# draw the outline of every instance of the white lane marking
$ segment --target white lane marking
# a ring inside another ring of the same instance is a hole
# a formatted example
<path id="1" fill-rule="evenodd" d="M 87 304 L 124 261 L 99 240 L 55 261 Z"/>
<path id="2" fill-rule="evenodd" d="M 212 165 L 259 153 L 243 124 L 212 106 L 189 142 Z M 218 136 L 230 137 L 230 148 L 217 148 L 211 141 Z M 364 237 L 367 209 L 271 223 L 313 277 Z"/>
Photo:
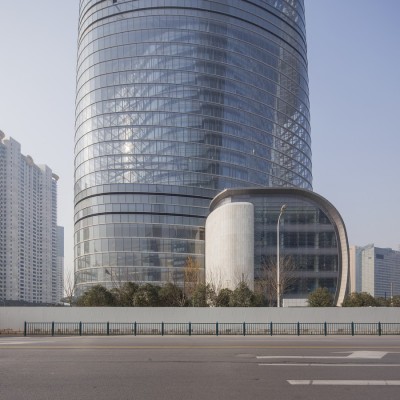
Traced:
<path id="1" fill-rule="evenodd" d="M 350 386 L 348 385 L 361 386 L 400 386 L 400 380 L 288 380 L 287 382 L 291 385 L 343 385 Z"/>
<path id="2" fill-rule="evenodd" d="M 384 357 L 389 352 L 371 351 L 355 351 L 353 352 L 346 357 L 349 358 L 353 358 L 362 359 L 360 358 L 369 359 L 380 359 Z"/>
<path id="3" fill-rule="evenodd" d="M 81 341 L 86 338 L 88 338 L 87 336 L 57 337 L 36 338 L 29 336 L 24 339 L 18 338 L 1 339 L 0 345 L 33 344 L 50 343 L 70 341 Z M 104 336 L 102 339 L 112 338 L 110 337 Z M 120 339 L 125 338 L 121 336 Z"/>
<path id="4" fill-rule="evenodd" d="M 335 356 L 257 356 L 257 359 L 345 359 L 349 357 Z"/>
<path id="5" fill-rule="evenodd" d="M 16 345 L 25 345 L 50 343 L 53 343 L 53 341 L 49 340 L 28 340 L 20 341 L 22 340 L 15 341 L 11 340 L 9 341 L 0 341 L 0 345 L 3 346 L 11 345 L 9 346 Z"/>
<path id="6" fill-rule="evenodd" d="M 274 363 L 266 364 L 268 363 L 257 364 L 260 366 L 292 366 L 299 367 L 303 366 L 308 367 L 400 367 L 400 364 L 356 364 L 352 363 L 352 364 L 348 363 L 344 364 L 335 363 L 333 364 L 311 363 Z"/>
<path id="7" fill-rule="evenodd" d="M 350 359 L 380 359 L 384 357 L 389 352 L 371 351 L 356 351 L 352 352 L 347 356 L 257 356 L 257 359 Z"/>
<path id="8" fill-rule="evenodd" d="M 0 345 L 4 346 L 5 345 L 14 345 L 27 344 L 42 343 L 44 342 L 28 341 L 10 341 L 6 342 L 0 342 Z"/>

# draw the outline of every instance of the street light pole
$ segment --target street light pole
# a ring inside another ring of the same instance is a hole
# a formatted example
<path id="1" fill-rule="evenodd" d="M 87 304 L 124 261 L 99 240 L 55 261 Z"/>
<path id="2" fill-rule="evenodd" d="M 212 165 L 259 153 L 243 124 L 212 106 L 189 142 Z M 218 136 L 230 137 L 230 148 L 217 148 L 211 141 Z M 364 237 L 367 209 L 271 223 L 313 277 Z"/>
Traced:
<path id="1" fill-rule="evenodd" d="M 286 208 L 286 204 L 283 204 L 281 208 L 277 223 L 277 306 L 279 309 L 280 305 L 280 234 L 279 236 L 280 220 L 282 215 Z"/>

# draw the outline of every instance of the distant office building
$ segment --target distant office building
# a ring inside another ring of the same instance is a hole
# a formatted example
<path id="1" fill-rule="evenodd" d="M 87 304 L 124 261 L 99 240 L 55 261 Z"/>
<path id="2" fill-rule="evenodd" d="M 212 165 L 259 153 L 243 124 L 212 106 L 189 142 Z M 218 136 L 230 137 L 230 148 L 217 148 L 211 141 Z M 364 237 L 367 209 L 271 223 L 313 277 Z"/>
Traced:
<path id="1" fill-rule="evenodd" d="M 312 188 L 311 149 L 304 0 L 215 0 L 211 1 L 141 0 L 80 0 L 77 71 L 75 158 L 75 267 L 78 291 L 98 283 L 112 287 L 112 280 L 163 283 L 175 276 L 182 281 L 184 264 L 189 256 L 204 269 L 204 225 L 210 202 L 222 189 L 240 187 L 287 187 Z"/>
<path id="2" fill-rule="evenodd" d="M 265 267 L 273 265 L 275 277 L 278 245 L 278 236 L 281 267 L 281 279 L 290 278 L 292 282 L 290 286 L 281 296 L 284 306 L 305 306 L 308 295 L 317 288 L 325 287 L 332 293 L 335 305 L 340 306 L 346 294 L 349 271 L 349 252 L 346 228 L 340 215 L 333 205 L 321 196 L 313 192 L 296 188 L 276 188 L 254 189 L 227 189 L 216 196 L 211 203 L 206 225 L 206 282 L 221 288 L 227 287 L 233 290 L 241 280 L 245 280 L 252 289 L 257 280 L 264 279 Z M 278 218 L 283 205 L 287 206 L 281 216 L 278 235 Z M 266 294 L 276 301 L 276 289 L 271 293 Z"/>
<path id="3" fill-rule="evenodd" d="M 58 177 L 45 165 L 36 165 L 30 156 L 22 156 L 20 143 L 11 138 L 5 138 L 4 133 L 0 131 L 0 299 L 11 301 L 21 301 L 33 303 L 56 303 L 60 301 L 62 290 L 62 276 L 61 265 L 57 263 L 57 249 L 58 245 L 57 228 L 57 183 Z"/>
<path id="4" fill-rule="evenodd" d="M 372 244 L 363 247 L 355 246 L 351 246 L 350 251 L 350 292 L 366 292 L 375 297 L 383 297 L 387 298 L 393 295 L 400 295 L 400 251 L 393 250 L 389 248 L 380 248 L 376 247 Z"/>

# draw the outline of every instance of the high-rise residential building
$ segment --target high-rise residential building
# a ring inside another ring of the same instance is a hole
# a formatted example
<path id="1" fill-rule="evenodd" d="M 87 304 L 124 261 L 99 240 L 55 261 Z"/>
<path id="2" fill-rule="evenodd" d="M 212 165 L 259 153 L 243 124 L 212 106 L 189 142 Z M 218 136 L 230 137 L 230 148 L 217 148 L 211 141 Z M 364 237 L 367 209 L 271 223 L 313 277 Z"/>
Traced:
<path id="1" fill-rule="evenodd" d="M 183 267 L 189 256 L 204 269 L 204 225 L 210 202 L 222 189 L 244 187 L 295 187 L 312 190 L 311 154 L 305 21 L 303 0 L 182 0 L 80 0 L 77 72 L 75 157 L 75 266 L 78 288 L 98 283 L 110 286 L 129 280 L 155 283 L 182 279 Z"/>
<path id="2" fill-rule="evenodd" d="M 355 246 L 350 246 L 350 292 L 366 292 L 375 297 L 383 297 L 388 298 L 393 295 L 400 295 L 400 252 L 389 248 L 380 248 L 376 247 L 372 244 L 363 247 Z"/>
<path id="3" fill-rule="evenodd" d="M 36 165 L 30 156 L 21 155 L 21 145 L 12 138 L 5 138 L 4 133 L 0 131 L 0 299 L 7 301 L 17 301 L 33 303 L 59 303 L 62 290 L 62 282 L 60 278 L 62 272 L 57 265 L 57 184 L 58 176 L 52 173 L 51 169 L 45 165 Z"/>
<path id="4" fill-rule="evenodd" d="M 53 283 L 52 287 L 53 295 L 60 301 L 64 296 L 64 227 L 57 226 L 57 265 L 56 269 L 57 273 L 53 277 Z"/>

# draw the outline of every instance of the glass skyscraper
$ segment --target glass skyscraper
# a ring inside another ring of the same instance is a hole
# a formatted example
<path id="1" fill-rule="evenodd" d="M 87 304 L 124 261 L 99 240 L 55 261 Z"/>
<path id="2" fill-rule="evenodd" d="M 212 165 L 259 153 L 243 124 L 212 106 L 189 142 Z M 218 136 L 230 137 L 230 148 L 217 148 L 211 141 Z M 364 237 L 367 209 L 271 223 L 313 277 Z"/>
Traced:
<path id="1" fill-rule="evenodd" d="M 75 158 L 75 266 L 78 289 L 97 282 L 110 287 L 125 281 L 152 282 L 181 281 L 184 262 L 190 257 L 204 267 L 204 225 L 211 199 L 224 188 L 285 186 L 312 189 L 308 86 L 304 9 L 303 0 L 80 0 L 77 76 Z"/>

